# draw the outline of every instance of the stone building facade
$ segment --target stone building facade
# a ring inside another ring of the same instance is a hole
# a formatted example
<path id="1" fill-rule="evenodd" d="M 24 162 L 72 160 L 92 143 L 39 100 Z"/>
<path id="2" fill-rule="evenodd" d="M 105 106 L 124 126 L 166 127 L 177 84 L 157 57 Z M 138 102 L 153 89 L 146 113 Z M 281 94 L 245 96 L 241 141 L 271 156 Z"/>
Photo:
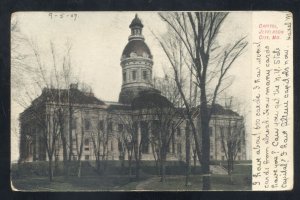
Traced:
<path id="1" fill-rule="evenodd" d="M 142 92 L 150 92 L 160 95 L 160 91 L 154 89 L 152 81 L 152 75 L 153 57 L 142 33 L 143 25 L 137 14 L 130 25 L 131 33 L 128 39 L 128 43 L 124 49 L 121 57 L 122 77 L 122 86 L 118 102 L 113 102 L 103 101 L 97 98 L 91 93 L 87 93 L 79 90 L 76 84 L 71 84 L 69 89 L 44 89 L 41 95 L 33 101 L 30 107 L 20 114 L 20 162 L 48 160 L 47 145 L 51 144 L 53 131 L 64 135 L 68 154 L 74 160 L 78 159 L 80 147 L 82 141 L 81 160 L 95 160 L 97 155 L 102 156 L 109 160 L 118 160 L 123 158 L 127 159 L 127 151 L 124 152 L 122 137 L 126 132 L 126 123 L 122 118 L 129 118 L 132 114 L 132 101 L 138 97 Z M 224 136 L 234 133 L 239 136 L 238 150 L 236 157 L 237 160 L 246 160 L 246 138 L 243 118 L 237 113 L 217 105 L 210 122 L 211 156 L 211 160 L 226 160 L 226 149 L 224 152 Z M 178 116 L 175 120 L 179 122 L 167 148 L 167 160 L 175 160 L 184 161 L 186 153 L 186 139 L 187 123 Z M 153 123 L 154 122 L 140 115 L 136 121 L 138 140 L 145 141 L 142 147 L 142 160 L 154 160 L 153 147 L 148 140 L 143 138 L 149 138 L 154 132 Z M 53 150 L 53 159 L 63 160 L 63 138 L 58 135 Z M 194 143 L 192 138 L 191 143 L 191 155 L 193 155 Z M 197 117 L 194 118 L 198 131 L 199 129 Z M 53 128 L 55 123 L 57 129 Z"/>

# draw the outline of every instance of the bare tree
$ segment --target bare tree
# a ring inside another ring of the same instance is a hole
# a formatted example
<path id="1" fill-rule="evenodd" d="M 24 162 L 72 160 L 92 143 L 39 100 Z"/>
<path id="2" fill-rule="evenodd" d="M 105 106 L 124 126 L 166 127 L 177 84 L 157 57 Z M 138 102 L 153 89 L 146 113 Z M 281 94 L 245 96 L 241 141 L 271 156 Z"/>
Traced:
<path id="1" fill-rule="evenodd" d="M 163 79 L 155 78 L 155 84 L 154 82 L 155 87 L 161 91 L 164 96 L 168 98 L 173 105 L 175 105 L 178 112 L 177 113 L 181 118 L 178 124 L 179 126 L 182 122 L 187 120 L 187 115 L 190 115 L 192 119 L 196 112 L 195 106 L 196 108 L 197 92 L 198 94 L 197 88 L 193 81 L 192 69 L 187 79 L 182 69 L 183 66 L 186 62 L 182 50 L 182 46 L 176 44 L 173 48 L 173 52 L 172 56 L 176 61 L 178 65 L 176 69 L 176 73 L 173 77 L 172 75 L 175 69 L 171 70 L 170 75 L 165 75 Z M 191 126 L 189 120 L 186 127 L 186 139 L 185 137 L 186 145 L 186 186 L 190 186 L 191 184 L 189 180 L 190 168 L 190 155 L 191 145 L 190 132 Z M 184 105 L 182 96 L 188 97 L 189 101 L 187 105 L 188 106 L 187 113 L 184 107 Z M 182 91 L 183 95 L 180 94 Z M 194 127 L 196 125 L 192 124 Z M 195 151 L 192 152 L 196 153 Z"/>
<path id="2" fill-rule="evenodd" d="M 234 163 L 236 159 L 238 153 L 241 152 L 241 146 L 243 138 L 242 132 L 244 128 L 244 124 L 243 117 L 239 116 L 232 116 L 225 122 L 224 123 L 222 128 L 221 126 L 220 134 L 221 138 L 222 150 L 224 152 L 226 160 L 227 160 L 227 171 L 230 178 L 231 183 L 233 183 L 232 175 L 234 168 Z M 232 98 L 232 96 L 229 101 L 225 103 L 225 108 L 228 109 L 233 109 Z"/>
<path id="3" fill-rule="evenodd" d="M 85 126 L 84 128 L 85 123 L 85 119 L 83 115 L 84 113 L 84 112 L 81 108 L 80 113 L 81 126 L 80 129 L 80 135 L 76 130 L 75 133 L 75 142 L 77 158 L 78 163 L 77 165 L 78 171 L 77 176 L 80 177 L 81 177 L 81 166 L 82 164 L 81 159 L 83 151 L 84 139 L 86 134 L 85 133 Z"/>
<path id="4" fill-rule="evenodd" d="M 130 112 L 122 112 L 122 114 L 119 113 L 118 116 L 119 116 L 119 120 L 121 123 L 123 127 L 119 138 L 124 150 L 124 157 L 127 153 L 128 164 L 129 172 L 130 177 L 132 174 L 132 163 L 134 152 L 134 141 L 135 143 L 134 136 L 135 136 L 134 131 L 136 131 L 136 129 L 134 126 L 134 119 L 132 115 L 132 114 L 131 110 Z M 126 154 L 125 152 L 126 150 Z"/>
<path id="5" fill-rule="evenodd" d="M 203 190 L 208 190 L 211 188 L 209 164 L 210 155 L 210 148 L 209 125 L 210 120 L 213 109 L 209 109 L 209 107 L 213 108 L 216 102 L 219 93 L 226 89 L 229 86 L 224 84 L 229 70 L 236 59 L 240 56 L 247 45 L 244 37 L 239 39 L 231 45 L 227 45 L 221 49 L 217 43 L 218 33 L 220 32 L 222 25 L 228 14 L 225 12 L 177 12 L 173 13 L 159 13 L 161 19 L 168 25 L 169 31 L 167 39 L 160 39 L 160 43 L 170 62 L 174 71 L 176 81 L 183 99 L 188 115 L 188 120 L 190 121 L 195 139 L 195 144 L 199 160 L 201 164 L 203 176 Z M 174 52 L 173 47 L 178 44 L 182 45 L 182 50 L 178 52 L 188 54 L 186 68 L 192 72 L 195 79 L 195 83 L 199 89 L 200 93 L 199 100 L 200 104 L 199 111 L 200 129 L 200 133 L 195 133 L 190 111 L 188 104 L 188 100 L 181 89 L 180 81 L 178 77 L 178 59 Z M 200 147 L 200 135 L 202 145 Z"/>
<path id="6" fill-rule="evenodd" d="M 47 55 L 40 52 L 42 52 L 37 42 L 24 37 L 23 43 L 28 49 L 28 55 L 27 59 L 19 60 L 20 62 L 24 63 L 23 67 L 31 66 L 30 73 L 25 73 L 23 77 L 26 77 L 29 82 L 21 85 L 18 90 L 22 95 L 15 95 L 15 101 L 26 109 L 34 99 L 43 91 L 40 99 L 46 102 L 48 106 L 55 107 L 55 115 L 58 126 L 61 143 L 63 147 L 63 154 L 65 174 L 67 174 L 68 158 L 68 153 L 72 154 L 70 141 L 72 141 L 71 136 L 68 137 L 66 133 L 66 124 L 68 120 L 71 127 L 71 125 L 73 112 L 71 107 L 72 103 L 70 84 L 74 78 L 72 73 L 71 64 L 71 54 L 70 56 L 71 46 L 68 42 L 65 47 L 65 52 L 58 52 L 54 42 L 50 41 L 50 51 Z M 71 128 L 69 127 L 70 132 L 69 135 L 71 135 Z"/>
<path id="7" fill-rule="evenodd" d="M 145 121 L 151 122 L 151 135 L 147 137 L 142 137 L 142 144 L 144 144 L 148 141 L 150 141 L 152 145 L 152 149 L 158 162 L 159 162 L 160 168 L 161 181 L 165 183 L 165 181 L 167 154 L 169 150 L 170 143 L 175 133 L 177 127 L 181 121 L 181 116 L 177 112 L 173 104 L 165 97 L 157 93 L 153 92 L 144 92 L 132 102 L 133 107 Z"/>
<path id="8" fill-rule="evenodd" d="M 93 146 L 94 155 L 96 159 L 96 170 L 102 174 L 104 170 L 105 172 L 105 165 L 107 164 L 103 163 L 107 160 L 108 154 L 108 143 L 109 139 L 111 136 L 108 131 L 107 127 L 109 119 L 109 116 L 105 116 L 104 118 L 99 117 L 101 116 L 100 109 L 97 114 L 97 118 L 96 122 L 98 122 L 94 125 L 97 127 L 93 127 L 91 133 L 91 138 Z"/>

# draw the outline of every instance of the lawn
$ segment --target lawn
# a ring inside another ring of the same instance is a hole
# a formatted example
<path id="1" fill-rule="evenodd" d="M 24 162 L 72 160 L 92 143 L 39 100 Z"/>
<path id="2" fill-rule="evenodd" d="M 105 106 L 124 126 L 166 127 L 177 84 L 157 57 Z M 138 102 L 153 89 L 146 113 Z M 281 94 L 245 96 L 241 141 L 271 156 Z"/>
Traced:
<path id="1" fill-rule="evenodd" d="M 77 177 L 70 177 L 66 178 L 62 176 L 54 177 L 54 179 L 51 183 L 47 177 L 25 177 L 12 180 L 12 184 L 16 189 L 24 191 L 29 191 L 27 190 L 34 191 L 97 191 L 118 190 L 124 188 L 124 190 L 134 190 L 138 183 L 133 181 L 131 177 L 125 176 L 111 176 L 107 177 L 93 176 L 87 176 L 79 178 Z"/>
<path id="2" fill-rule="evenodd" d="M 184 174 L 185 168 L 184 166 L 169 165 L 167 171 L 166 182 L 162 183 L 157 175 L 155 175 L 156 170 L 154 166 L 144 164 L 143 166 L 140 180 L 137 182 L 134 177 L 123 173 L 119 173 L 121 170 L 117 167 L 110 166 L 109 169 L 105 175 L 100 175 L 94 171 L 90 165 L 84 164 L 82 171 L 83 176 L 79 178 L 76 176 L 72 175 L 66 178 L 61 173 L 57 173 L 52 182 L 50 182 L 46 173 L 47 172 L 45 163 L 33 163 L 16 167 L 18 166 L 12 166 L 12 184 L 14 188 L 24 191 L 101 191 L 144 190 L 167 191 L 187 191 L 198 191 L 202 190 L 202 178 L 201 174 L 191 174 L 190 178 L 191 186 L 185 186 L 185 178 Z M 212 190 L 251 190 L 251 165 L 242 163 L 234 165 L 233 182 L 230 182 L 230 179 L 228 175 L 211 174 L 211 180 Z"/>
<path id="3" fill-rule="evenodd" d="M 87 176 L 79 178 L 77 177 L 71 177 L 65 178 L 61 176 L 59 177 L 55 177 L 53 182 L 49 182 L 48 177 L 25 177 L 13 180 L 13 186 L 19 190 L 26 191 L 86 191 L 129 190 L 144 190 L 167 191 L 190 190 L 192 191 L 197 190 L 201 190 L 202 184 L 202 179 L 201 175 L 194 175 L 190 177 L 191 186 L 185 187 L 185 176 L 167 176 L 166 182 L 163 183 L 159 181 L 159 177 L 153 176 L 144 177 L 138 182 L 134 181 L 134 178 L 126 176 Z M 237 175 L 233 175 L 233 183 L 230 183 L 229 177 L 226 175 L 211 175 L 212 190 L 251 190 L 251 184 L 246 182 L 246 175 Z"/>
<path id="4" fill-rule="evenodd" d="M 172 191 L 201 191 L 202 189 L 202 176 L 200 175 L 195 175 L 191 176 L 190 181 L 191 185 L 189 186 L 185 186 L 185 177 L 183 176 L 171 176 L 167 177 L 166 182 L 163 183 L 158 180 L 160 179 L 155 179 L 151 182 L 149 181 L 147 185 L 144 185 L 143 189 L 146 190 Z M 246 176 L 244 175 L 233 175 L 233 183 L 231 183 L 229 177 L 226 175 L 211 175 L 211 182 L 212 190 L 227 190 L 231 191 L 242 190 L 251 190 L 251 183 L 246 182 Z"/>

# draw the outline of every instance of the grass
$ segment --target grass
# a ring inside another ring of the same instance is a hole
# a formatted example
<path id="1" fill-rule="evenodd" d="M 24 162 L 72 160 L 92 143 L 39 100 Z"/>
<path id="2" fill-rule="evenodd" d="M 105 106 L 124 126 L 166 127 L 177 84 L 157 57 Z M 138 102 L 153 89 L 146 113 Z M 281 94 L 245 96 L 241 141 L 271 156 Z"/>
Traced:
<path id="1" fill-rule="evenodd" d="M 192 175 L 190 178 L 191 186 L 185 187 L 185 176 L 167 176 L 166 182 L 162 183 L 157 176 L 145 177 L 138 182 L 131 178 L 127 176 L 104 176 L 106 177 L 99 176 L 74 177 L 65 178 L 61 176 L 59 177 L 55 177 L 53 182 L 49 182 L 48 177 L 30 177 L 19 179 L 13 180 L 13 186 L 19 190 L 26 191 L 96 191 L 119 190 L 136 190 L 139 184 L 143 184 L 143 187 L 138 189 L 146 190 L 169 191 L 202 190 L 202 175 Z M 231 183 L 229 177 L 226 175 L 211 175 L 212 190 L 251 190 L 251 183 L 246 183 L 246 175 L 241 175 L 235 174 L 233 177 L 233 183 Z"/>
<path id="2" fill-rule="evenodd" d="M 67 178 L 58 173 L 54 178 L 53 182 L 50 182 L 46 174 L 40 175 L 41 168 L 37 166 L 33 168 L 30 166 L 26 166 L 12 167 L 12 183 L 15 189 L 26 191 L 93 191 L 140 190 L 171 191 L 183 191 L 187 190 L 191 191 L 198 190 L 196 191 L 202 190 L 202 176 L 198 174 L 191 174 L 190 178 L 191 186 L 185 186 L 185 177 L 183 172 L 185 169 L 183 166 L 177 165 L 168 166 L 167 171 L 166 182 L 163 183 L 159 181 L 159 177 L 155 173 L 155 167 L 150 162 L 142 165 L 141 181 L 136 182 L 133 176 L 129 176 L 126 174 L 120 174 L 121 169 L 117 166 L 109 166 L 111 173 L 106 173 L 102 176 L 94 172 L 92 168 L 88 165 L 83 165 L 82 177 L 70 176 Z M 222 175 L 212 174 L 211 177 L 212 190 L 251 190 L 251 165 L 243 164 L 238 164 L 234 165 L 233 180 L 231 183 L 228 175 Z"/>
<path id="3" fill-rule="evenodd" d="M 29 177 L 20 179 L 16 179 L 12 181 L 14 187 L 19 190 L 26 191 L 30 190 L 31 191 L 99 191 L 116 190 L 123 187 L 128 190 L 134 190 L 138 182 L 132 182 L 130 177 L 126 176 L 103 177 L 97 176 L 87 176 L 79 178 L 77 177 L 70 177 L 66 178 L 62 176 L 54 177 L 54 181 L 50 182 L 47 177 Z"/>
<path id="4" fill-rule="evenodd" d="M 152 182 L 148 184 L 144 187 L 145 190 L 149 190 L 170 191 L 201 191 L 202 189 L 202 176 L 200 175 L 194 175 L 190 177 L 190 181 L 191 185 L 189 186 L 185 186 L 185 177 L 183 176 L 177 176 L 167 177 L 166 182 L 163 183 L 157 180 Z M 246 190 L 251 190 L 251 184 L 247 184 L 245 180 L 246 177 L 243 175 L 233 175 L 233 183 L 231 183 L 229 177 L 226 175 L 211 175 L 211 184 L 212 190 L 227 190 L 231 191 Z"/>

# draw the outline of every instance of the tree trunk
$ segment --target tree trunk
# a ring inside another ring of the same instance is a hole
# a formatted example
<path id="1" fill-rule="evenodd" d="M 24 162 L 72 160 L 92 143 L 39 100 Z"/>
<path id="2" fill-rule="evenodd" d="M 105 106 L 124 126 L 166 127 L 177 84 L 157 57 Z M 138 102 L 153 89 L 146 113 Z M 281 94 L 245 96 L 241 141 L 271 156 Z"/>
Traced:
<path id="1" fill-rule="evenodd" d="M 165 167 L 166 159 L 166 153 L 163 149 L 162 151 L 161 160 L 161 179 L 160 181 L 164 183 L 165 181 L 166 165 Z"/>
<path id="2" fill-rule="evenodd" d="M 233 184 L 233 179 L 232 175 L 233 169 L 233 161 L 231 156 L 230 155 L 227 163 L 228 173 L 228 174 L 230 178 L 230 183 Z"/>
<path id="3" fill-rule="evenodd" d="M 61 137 L 63 149 L 63 166 L 64 176 L 68 176 L 68 165 L 67 150 L 67 142 L 65 137 L 64 134 L 63 136 L 64 132 L 61 132 L 64 130 L 61 130 L 60 135 L 61 133 Z"/>
<path id="4" fill-rule="evenodd" d="M 196 168 L 197 156 L 195 151 L 193 156 L 194 170 L 194 174 L 196 174 Z"/>
<path id="5" fill-rule="evenodd" d="M 128 161 L 129 172 L 129 176 L 133 175 L 132 174 L 132 156 L 131 154 L 130 156 L 128 152 Z"/>
<path id="6" fill-rule="evenodd" d="M 82 164 L 81 159 L 79 159 L 78 168 L 78 178 L 82 177 L 81 176 L 81 170 Z"/>
<path id="7" fill-rule="evenodd" d="M 209 116 L 208 111 L 206 98 L 205 87 L 201 87 L 201 102 L 200 109 L 202 134 L 202 161 L 201 166 L 203 177 L 203 190 L 209 190 L 211 189 L 210 172 L 209 164 L 210 160 L 210 144 L 209 125 Z"/>
<path id="8" fill-rule="evenodd" d="M 100 171 L 100 158 L 98 155 L 96 158 L 96 168 L 98 174 Z"/>
<path id="9" fill-rule="evenodd" d="M 190 186 L 191 185 L 190 180 L 190 132 L 189 125 L 186 129 L 186 177 L 185 184 L 186 186 Z"/>
<path id="10" fill-rule="evenodd" d="M 140 176 L 140 162 L 138 158 L 136 161 L 136 180 L 139 180 Z"/>
<path id="11" fill-rule="evenodd" d="M 49 157 L 49 161 L 48 165 L 49 163 L 48 169 L 49 177 L 49 181 L 52 182 L 53 180 L 53 174 L 52 161 L 52 157 Z"/>

